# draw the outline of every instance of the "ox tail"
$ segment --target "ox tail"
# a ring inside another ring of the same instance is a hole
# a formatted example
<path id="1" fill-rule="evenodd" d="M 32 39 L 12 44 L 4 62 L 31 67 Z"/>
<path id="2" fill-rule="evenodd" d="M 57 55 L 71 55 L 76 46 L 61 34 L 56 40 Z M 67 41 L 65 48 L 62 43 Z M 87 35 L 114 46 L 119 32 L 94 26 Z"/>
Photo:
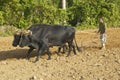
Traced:
<path id="1" fill-rule="evenodd" d="M 80 47 L 78 47 L 77 42 L 75 37 L 74 36 L 74 41 L 77 49 L 80 53 Z"/>

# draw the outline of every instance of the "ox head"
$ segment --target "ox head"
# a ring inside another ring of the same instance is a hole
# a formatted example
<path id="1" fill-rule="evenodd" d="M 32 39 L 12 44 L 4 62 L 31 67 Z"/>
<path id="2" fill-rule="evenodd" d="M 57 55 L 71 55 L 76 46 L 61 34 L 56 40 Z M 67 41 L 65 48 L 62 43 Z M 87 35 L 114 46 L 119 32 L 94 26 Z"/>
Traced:
<path id="1" fill-rule="evenodd" d="M 23 31 L 22 36 L 21 34 L 21 38 L 19 44 L 20 47 L 28 46 L 31 40 L 30 36 L 32 35 L 32 31 L 28 30 L 27 31 Z"/>
<path id="2" fill-rule="evenodd" d="M 20 39 L 22 34 L 22 30 L 16 30 L 15 34 L 14 32 L 14 37 L 12 45 L 15 47 L 18 45 L 19 45 Z"/>

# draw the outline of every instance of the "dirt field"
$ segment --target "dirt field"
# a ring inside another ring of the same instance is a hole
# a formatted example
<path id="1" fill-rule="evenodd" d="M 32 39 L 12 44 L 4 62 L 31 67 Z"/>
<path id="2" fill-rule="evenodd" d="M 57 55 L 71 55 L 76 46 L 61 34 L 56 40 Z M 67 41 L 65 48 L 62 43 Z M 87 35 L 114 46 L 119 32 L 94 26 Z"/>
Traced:
<path id="1" fill-rule="evenodd" d="M 108 29 L 107 32 L 107 41 L 106 50 L 100 50 L 100 48 L 99 33 L 98 35 L 93 32 L 96 30 L 89 30 L 81 31 L 77 31 L 76 36 L 77 42 L 80 47 L 82 46 L 82 52 L 77 52 L 77 55 L 74 55 L 73 52 L 71 53 L 70 57 L 66 57 L 67 53 L 67 52 L 64 54 L 60 53 L 62 54 L 59 56 L 56 54 L 57 48 L 55 47 L 50 49 L 52 58 L 51 60 L 47 60 L 47 56 L 46 54 L 42 55 L 40 61 L 33 63 L 36 57 L 36 50 L 32 52 L 31 56 L 29 61 L 24 58 L 26 53 L 28 49 L 27 47 L 23 48 L 16 47 L 12 47 L 12 43 L 13 37 L 0 37 L 0 80 L 120 80 L 120 29 Z"/>

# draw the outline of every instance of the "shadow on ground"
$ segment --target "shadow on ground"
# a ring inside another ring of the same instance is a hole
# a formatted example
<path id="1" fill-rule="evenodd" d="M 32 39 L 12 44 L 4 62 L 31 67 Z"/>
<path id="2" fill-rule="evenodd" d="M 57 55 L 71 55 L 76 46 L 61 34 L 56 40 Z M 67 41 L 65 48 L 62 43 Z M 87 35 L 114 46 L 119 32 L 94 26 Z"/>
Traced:
<path id="1" fill-rule="evenodd" d="M 26 54 L 28 50 L 29 49 L 13 49 L 15 50 L 2 51 L 0 51 L 0 61 L 8 59 L 15 59 L 13 58 L 18 59 L 25 59 Z M 30 58 L 35 57 L 37 54 L 37 50 L 33 50 L 31 54 L 30 53 Z M 46 50 L 41 56 L 41 58 L 46 58 L 47 60 L 47 56 L 44 55 L 48 55 L 47 54 Z M 57 51 L 51 51 L 51 57 L 56 54 L 57 54 Z"/>
<path id="2" fill-rule="evenodd" d="M 15 49 L 15 50 L 1 51 L 0 52 L 0 61 L 3 60 L 15 58 L 18 59 L 22 58 L 20 59 L 24 59 L 26 54 L 28 50 L 29 49 Z M 36 56 L 36 51 L 33 51 L 30 56 L 32 57 Z"/>

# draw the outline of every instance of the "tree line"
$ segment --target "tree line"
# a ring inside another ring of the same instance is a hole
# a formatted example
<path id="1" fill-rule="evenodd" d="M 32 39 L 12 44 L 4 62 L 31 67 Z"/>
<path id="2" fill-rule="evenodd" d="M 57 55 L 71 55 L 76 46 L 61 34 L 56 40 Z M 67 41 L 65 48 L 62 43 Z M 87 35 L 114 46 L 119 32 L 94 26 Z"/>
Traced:
<path id="1" fill-rule="evenodd" d="M 66 9 L 62 9 L 62 0 L 0 0 L 0 26 L 4 25 L 8 25 L 23 29 L 27 28 L 32 24 L 53 24 L 70 25 L 79 28 L 94 28 L 98 23 L 98 19 L 101 17 L 103 17 L 109 28 L 110 27 L 120 27 L 120 0 L 66 0 Z"/>

